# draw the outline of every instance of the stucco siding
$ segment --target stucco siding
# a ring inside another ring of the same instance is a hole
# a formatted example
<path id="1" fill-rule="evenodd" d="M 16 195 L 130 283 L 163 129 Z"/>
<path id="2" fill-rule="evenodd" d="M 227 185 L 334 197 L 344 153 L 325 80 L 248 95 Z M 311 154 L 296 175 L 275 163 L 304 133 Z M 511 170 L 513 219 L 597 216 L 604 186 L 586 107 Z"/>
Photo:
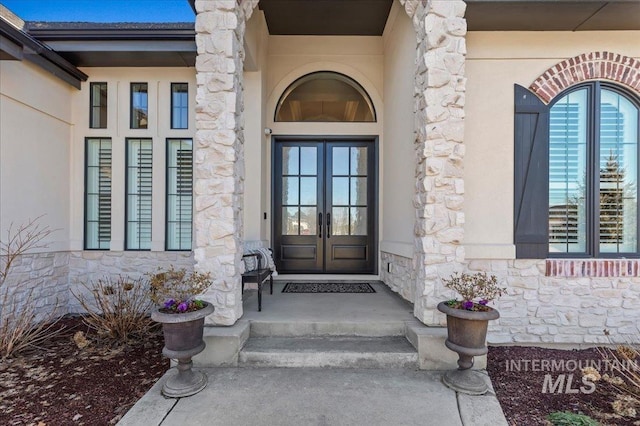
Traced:
<path id="1" fill-rule="evenodd" d="M 596 51 L 609 51 L 636 58 L 640 57 L 640 31 L 617 31 L 613 32 L 469 32 L 467 36 L 468 53 L 466 61 L 467 79 L 467 91 L 465 140 L 467 147 L 465 162 L 465 215 L 465 246 L 467 258 L 515 258 L 515 249 L 513 245 L 514 118 L 514 83 L 528 87 L 546 70 L 561 61 L 584 53 Z"/>
<path id="2" fill-rule="evenodd" d="M 46 242 L 50 251 L 67 250 L 69 246 L 69 196 L 71 140 L 73 132 L 70 103 L 72 92 L 76 90 L 27 62 L 1 61 L 0 98 L 0 227 L 4 239 L 7 230 L 12 223 L 17 226 L 39 216 L 45 215 L 39 222 L 55 230 Z"/>

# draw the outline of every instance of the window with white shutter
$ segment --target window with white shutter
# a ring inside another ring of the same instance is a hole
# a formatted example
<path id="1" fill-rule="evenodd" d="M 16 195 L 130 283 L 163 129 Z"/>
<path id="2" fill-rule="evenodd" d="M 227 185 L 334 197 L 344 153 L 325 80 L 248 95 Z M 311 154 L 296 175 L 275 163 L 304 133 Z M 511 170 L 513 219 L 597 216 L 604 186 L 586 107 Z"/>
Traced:
<path id="1" fill-rule="evenodd" d="M 85 143 L 85 227 L 84 244 L 86 250 L 109 250 L 111 237 L 111 184 L 112 162 L 112 143 L 110 138 L 86 138 Z"/>
<path id="2" fill-rule="evenodd" d="M 192 250 L 192 215 L 193 193 L 193 152 L 191 139 L 167 139 L 167 194 L 166 201 L 167 205 L 166 250 Z"/>
<path id="3" fill-rule="evenodd" d="M 126 246 L 126 250 L 150 250 L 151 246 L 152 222 L 152 139 L 126 139 L 126 146 Z"/>

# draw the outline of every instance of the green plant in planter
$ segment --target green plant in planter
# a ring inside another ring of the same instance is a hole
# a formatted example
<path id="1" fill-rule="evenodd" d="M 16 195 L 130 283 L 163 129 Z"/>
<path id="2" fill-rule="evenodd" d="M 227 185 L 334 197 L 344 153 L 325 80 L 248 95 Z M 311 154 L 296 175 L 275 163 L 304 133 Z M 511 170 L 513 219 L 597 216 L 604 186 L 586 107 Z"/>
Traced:
<path id="1" fill-rule="evenodd" d="M 454 290 L 462 296 L 462 300 L 453 299 L 446 302 L 447 306 L 457 309 L 462 309 L 470 311 L 488 311 L 492 309 L 486 305 L 491 301 L 502 295 L 506 290 L 499 286 L 497 279 L 494 275 L 488 275 L 484 272 L 479 272 L 474 274 L 464 273 L 460 274 L 454 273 L 451 278 L 442 280 L 447 288 Z"/>
<path id="2" fill-rule="evenodd" d="M 158 309 L 163 313 L 181 313 L 197 311 L 204 308 L 206 303 L 194 297 L 204 292 L 212 283 L 211 278 L 209 273 L 204 274 L 195 271 L 188 273 L 186 269 L 175 269 L 172 264 L 168 270 L 158 272 L 153 274 L 148 274 L 151 288 L 151 300 L 162 308 Z"/>

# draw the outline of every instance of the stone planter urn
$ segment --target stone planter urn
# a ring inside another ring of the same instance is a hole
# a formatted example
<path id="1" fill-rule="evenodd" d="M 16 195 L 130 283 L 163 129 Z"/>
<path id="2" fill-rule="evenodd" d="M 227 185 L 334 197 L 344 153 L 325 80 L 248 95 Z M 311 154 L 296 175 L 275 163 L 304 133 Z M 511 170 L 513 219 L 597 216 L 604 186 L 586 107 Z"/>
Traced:
<path id="1" fill-rule="evenodd" d="M 162 388 L 162 394 L 171 398 L 179 398 L 193 395 L 204 389 L 207 384 L 207 376 L 202 372 L 193 372 L 192 367 L 193 363 L 191 358 L 204 350 L 206 345 L 203 340 L 204 322 L 205 317 L 214 312 L 214 306 L 205 302 L 205 307 L 196 311 L 181 313 L 164 313 L 157 309 L 153 311 L 151 317 L 154 321 L 162 323 L 165 345 L 163 349 L 163 355 L 171 359 L 177 359 L 177 374 L 169 376 Z"/>
<path id="2" fill-rule="evenodd" d="M 488 386 L 486 380 L 481 373 L 472 370 L 475 356 L 480 356 L 487 353 L 486 338 L 488 325 L 488 321 L 499 318 L 499 313 L 496 309 L 487 307 L 488 311 L 473 311 L 449 307 L 446 302 L 440 302 L 437 307 L 439 311 L 447 315 L 447 327 L 448 335 L 445 344 L 448 348 L 458 354 L 458 369 L 446 372 L 443 377 L 443 382 L 449 387 L 460 392 L 473 395 L 482 395 L 488 391 Z"/>

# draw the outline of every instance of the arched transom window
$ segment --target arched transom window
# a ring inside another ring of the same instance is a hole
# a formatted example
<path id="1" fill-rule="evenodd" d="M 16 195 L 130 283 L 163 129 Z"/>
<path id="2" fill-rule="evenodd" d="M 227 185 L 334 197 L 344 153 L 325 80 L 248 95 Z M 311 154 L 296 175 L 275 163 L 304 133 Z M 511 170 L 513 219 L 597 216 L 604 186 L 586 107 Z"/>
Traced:
<path id="1" fill-rule="evenodd" d="M 275 116 L 275 122 L 376 122 L 376 117 L 374 107 L 368 94 L 356 81 L 342 74 L 334 72 L 323 71 L 309 74 L 298 79 L 285 90 L 277 105 Z"/>

